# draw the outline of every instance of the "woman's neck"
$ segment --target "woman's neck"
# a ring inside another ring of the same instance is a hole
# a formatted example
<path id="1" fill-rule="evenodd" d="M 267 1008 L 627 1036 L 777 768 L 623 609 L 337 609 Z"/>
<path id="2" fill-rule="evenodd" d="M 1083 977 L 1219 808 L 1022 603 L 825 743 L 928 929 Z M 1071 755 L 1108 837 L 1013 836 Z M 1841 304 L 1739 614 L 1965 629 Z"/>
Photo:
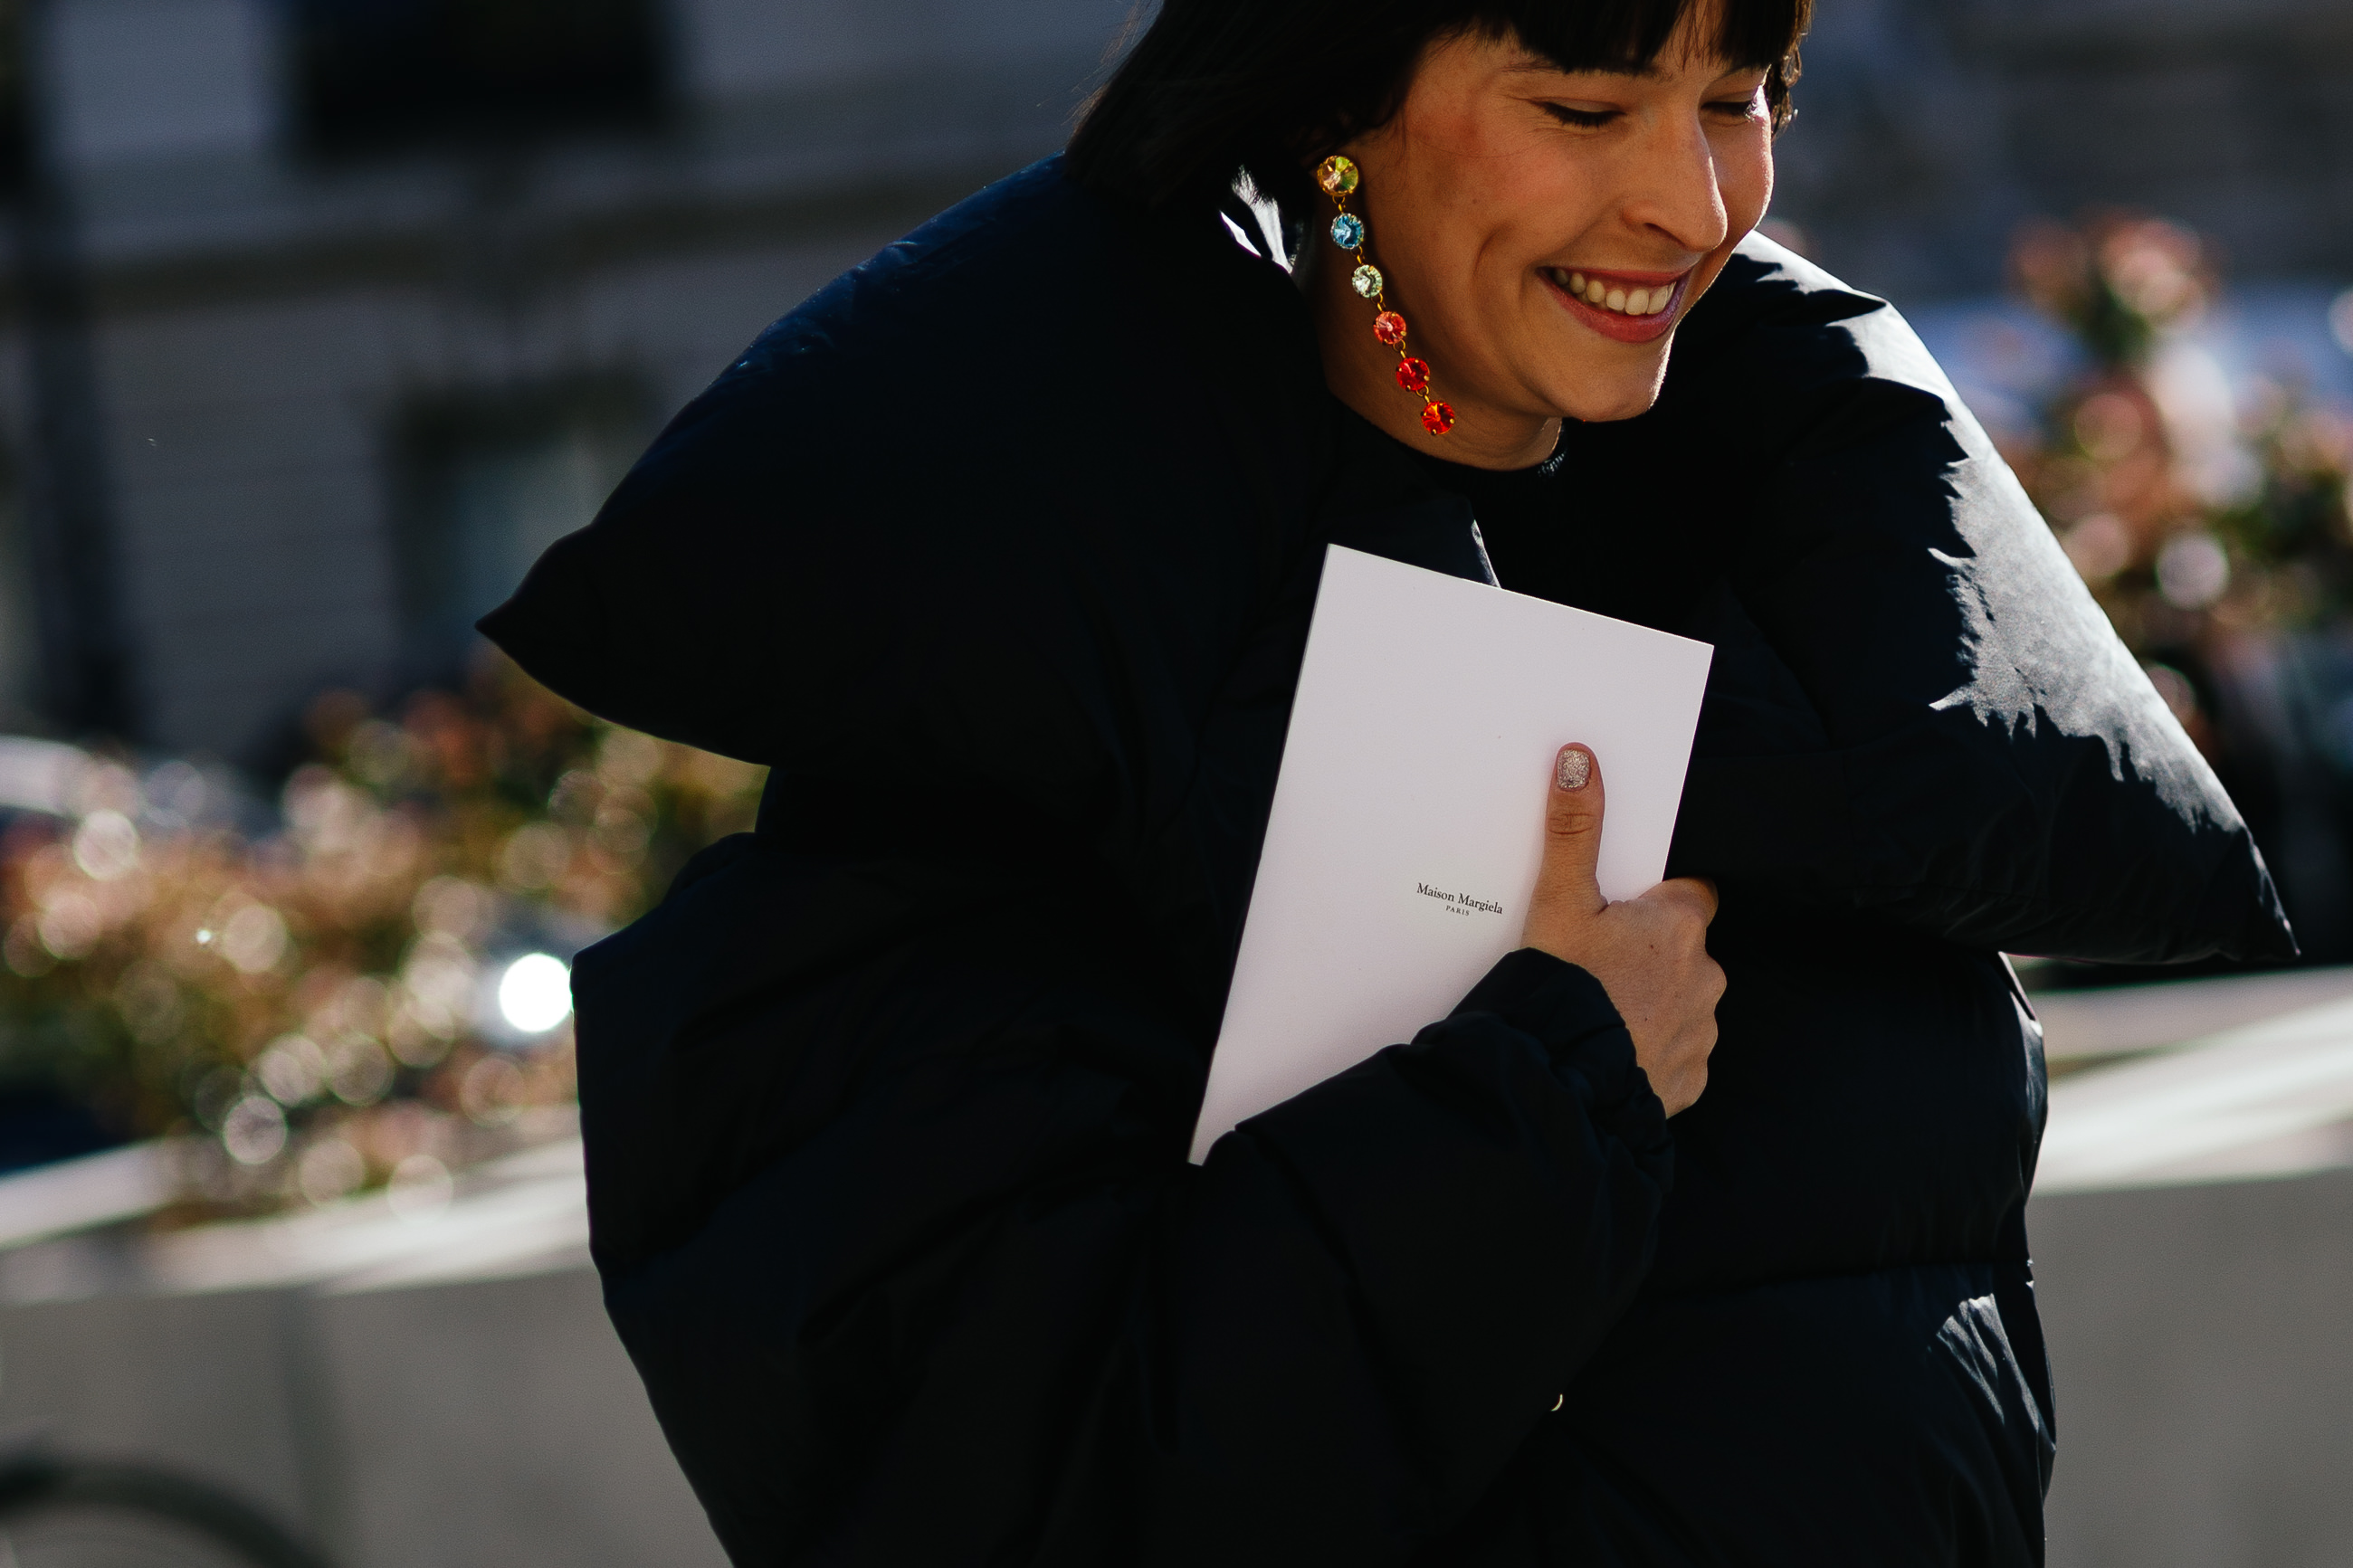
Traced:
<path id="1" fill-rule="evenodd" d="M 1443 363 L 1431 362 L 1434 387 L 1455 410 L 1458 421 L 1449 435 L 1434 437 L 1421 426 L 1421 402 L 1400 388 L 1396 377 L 1397 352 L 1377 341 L 1371 330 L 1374 308 L 1349 287 L 1348 269 L 1334 260 L 1339 254 L 1326 246 L 1311 244 L 1293 276 L 1310 305 L 1327 386 L 1336 397 L 1383 432 L 1416 450 L 1476 468 L 1504 470 L 1529 468 L 1549 458 L 1559 439 L 1560 419 L 1495 407 L 1448 381 Z"/>

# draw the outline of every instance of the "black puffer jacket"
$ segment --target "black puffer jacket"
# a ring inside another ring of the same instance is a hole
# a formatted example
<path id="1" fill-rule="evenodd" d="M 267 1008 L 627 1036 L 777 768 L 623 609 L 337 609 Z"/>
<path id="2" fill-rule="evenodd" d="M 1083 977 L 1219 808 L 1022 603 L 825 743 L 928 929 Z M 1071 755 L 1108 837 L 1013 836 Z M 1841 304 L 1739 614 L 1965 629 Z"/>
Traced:
<path id="1" fill-rule="evenodd" d="M 1146 223 L 1073 187 L 1050 160 L 950 212 L 786 316 L 674 423 L 589 529 L 558 544 L 484 629 L 558 689 L 612 719 L 776 766 L 759 831 L 706 851 L 654 914 L 582 957 L 575 979 L 595 1247 L 612 1314 L 720 1535 L 743 1564 L 1348 1564 L 2021 1563 L 2038 1560 L 2052 1421 L 2021 1220 L 2042 1113 L 2038 1035 L 1998 948 L 2144 961 L 2288 950 L 2266 876 L 2228 802 L 2092 605 L 2021 493 L 1894 312 L 1756 241 L 1683 326 L 1660 408 L 1625 426 L 1573 430 L 1550 473 L 1480 477 L 1419 463 L 1328 397 L 1297 295 L 1208 212 Z M 1448 1021 L 1238 1130 L 1197 1170 L 1184 1157 L 1262 832 L 1323 544 L 1333 540 L 1470 576 L 1486 574 L 1473 511 L 1491 518 L 1504 582 L 1709 639 L 1719 648 L 1674 858 L 1724 886 L 1714 944 L 1731 980 L 1708 1095 L 1669 1127 L 1605 996 L 1583 972 L 1532 952 L 1507 958 Z"/>

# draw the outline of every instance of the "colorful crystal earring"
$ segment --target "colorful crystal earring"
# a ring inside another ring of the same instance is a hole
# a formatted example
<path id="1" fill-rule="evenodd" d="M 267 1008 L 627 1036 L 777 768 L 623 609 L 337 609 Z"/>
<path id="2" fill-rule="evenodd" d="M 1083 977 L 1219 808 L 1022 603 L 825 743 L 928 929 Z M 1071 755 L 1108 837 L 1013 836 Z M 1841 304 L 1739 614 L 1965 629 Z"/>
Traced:
<path id="1" fill-rule="evenodd" d="M 1433 436 L 1444 436 L 1454 426 L 1456 416 L 1450 405 L 1434 397 L 1430 391 L 1430 368 L 1425 361 L 1409 354 L 1404 346 L 1409 329 L 1403 316 L 1386 308 L 1384 275 L 1363 253 L 1367 233 L 1362 218 L 1347 211 L 1347 199 L 1360 185 L 1358 166 L 1344 155 L 1326 157 L 1315 173 L 1316 184 L 1333 199 L 1338 211 L 1330 227 L 1331 238 L 1344 251 L 1354 255 L 1357 262 L 1350 279 L 1355 291 L 1376 305 L 1373 331 L 1379 343 L 1398 349 L 1397 381 L 1400 386 L 1422 398 L 1421 424 Z"/>

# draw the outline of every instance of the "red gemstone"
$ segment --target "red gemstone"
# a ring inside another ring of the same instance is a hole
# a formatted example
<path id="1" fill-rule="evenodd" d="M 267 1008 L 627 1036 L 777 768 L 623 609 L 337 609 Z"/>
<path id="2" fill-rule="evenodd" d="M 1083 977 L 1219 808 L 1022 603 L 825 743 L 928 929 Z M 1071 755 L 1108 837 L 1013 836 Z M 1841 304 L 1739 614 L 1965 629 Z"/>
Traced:
<path id="1" fill-rule="evenodd" d="M 1376 338 L 1385 345 L 1397 346 L 1404 341 L 1407 335 L 1407 323 L 1402 316 L 1393 311 L 1384 311 L 1375 316 L 1373 329 Z"/>
<path id="2" fill-rule="evenodd" d="M 1397 366 L 1396 376 L 1399 384 L 1409 392 L 1422 393 L 1429 386 L 1430 370 L 1427 363 L 1418 358 L 1407 357 L 1401 359 Z"/>
<path id="3" fill-rule="evenodd" d="M 1456 416 L 1451 405 L 1441 401 L 1432 401 L 1425 405 L 1421 416 L 1421 421 L 1426 430 L 1434 435 L 1443 436 L 1453 427 Z"/>

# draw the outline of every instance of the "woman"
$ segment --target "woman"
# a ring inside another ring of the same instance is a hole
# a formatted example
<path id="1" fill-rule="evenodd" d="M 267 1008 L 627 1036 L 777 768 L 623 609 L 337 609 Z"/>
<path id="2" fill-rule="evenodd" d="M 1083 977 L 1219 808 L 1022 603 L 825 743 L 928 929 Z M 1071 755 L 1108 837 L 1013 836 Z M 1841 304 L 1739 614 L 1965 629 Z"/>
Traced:
<path id="1" fill-rule="evenodd" d="M 1805 0 L 1167 1 L 1068 150 L 948 212 L 788 314 L 676 420 L 589 528 L 555 546 L 485 630 L 556 689 L 612 719 L 776 766 L 758 831 L 706 851 L 654 914 L 581 958 L 575 980 L 596 1252 L 612 1315 L 723 1542 L 745 1564 L 2038 1563 L 2052 1417 L 2021 1226 L 2042 1108 L 2039 1036 L 2001 948 L 2137 962 L 2292 952 L 2262 864 L 2226 798 L 2097 612 L 1980 431 L 1895 313 L 1747 233 L 1765 209 Z M 1526 939 L 1448 1018 L 1184 1160 L 1265 821 L 1321 554 L 1333 541 L 1704 638 L 1717 650 L 1671 868 L 1722 890 L 1702 956 L 1703 884 L 1601 910 L 1577 873 L 1602 805 L 1588 756 L 1562 764 L 1544 903 Z"/>

